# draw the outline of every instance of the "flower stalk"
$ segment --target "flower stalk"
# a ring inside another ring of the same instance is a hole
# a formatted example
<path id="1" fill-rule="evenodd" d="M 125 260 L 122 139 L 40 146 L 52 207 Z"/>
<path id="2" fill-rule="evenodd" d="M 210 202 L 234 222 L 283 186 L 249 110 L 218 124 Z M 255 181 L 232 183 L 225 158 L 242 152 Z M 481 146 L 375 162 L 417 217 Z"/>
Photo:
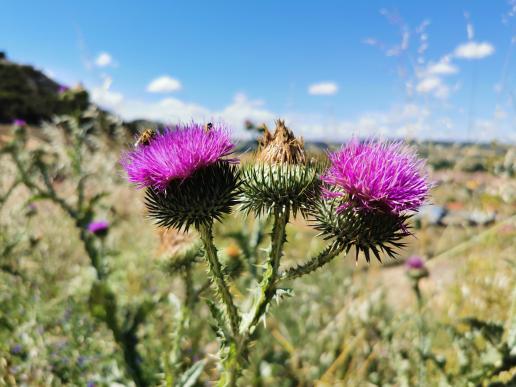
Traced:
<path id="1" fill-rule="evenodd" d="M 290 268 L 281 274 L 281 278 L 285 280 L 292 280 L 311 273 L 329 263 L 341 253 L 345 249 L 336 242 L 333 242 L 320 253 L 312 258 L 306 262 L 300 265 Z"/>
<path id="2" fill-rule="evenodd" d="M 223 272 L 221 264 L 217 255 L 217 250 L 213 242 L 213 233 L 211 224 L 207 225 L 202 224 L 199 228 L 199 233 L 205 249 L 205 256 L 209 267 L 209 271 L 213 287 L 218 297 L 222 302 L 224 306 L 233 336 L 238 338 L 239 334 L 240 315 L 235 305 Z"/>
<path id="3" fill-rule="evenodd" d="M 248 325 L 244 327 L 244 332 L 248 338 L 254 331 L 261 318 L 264 316 L 271 301 L 276 293 L 276 287 L 279 277 L 279 271 L 280 261 L 283 254 L 283 247 L 286 241 L 286 226 L 289 220 L 290 209 L 288 205 L 284 207 L 276 208 L 274 212 L 274 222 L 271 237 L 271 250 L 266 264 L 266 268 L 260 286 L 260 294 L 258 299 L 254 306 L 252 313 L 252 317 Z"/>

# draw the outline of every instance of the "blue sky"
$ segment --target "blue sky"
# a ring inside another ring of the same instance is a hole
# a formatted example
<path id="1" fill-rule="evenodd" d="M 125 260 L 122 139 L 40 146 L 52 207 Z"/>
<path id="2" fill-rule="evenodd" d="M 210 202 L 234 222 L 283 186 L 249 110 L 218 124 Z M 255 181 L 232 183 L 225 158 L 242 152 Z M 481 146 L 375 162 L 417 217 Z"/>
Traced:
<path id="1" fill-rule="evenodd" d="M 13 60 L 36 65 L 64 84 L 73 85 L 80 81 L 89 89 L 96 102 L 128 119 L 142 117 L 172 122 L 194 119 L 226 121 L 240 135 L 244 119 L 272 123 L 275 118 L 284 117 L 295 131 L 310 139 L 339 140 L 353 135 L 425 138 L 516 141 L 516 0 L 462 1 L 277 1 L 163 1 L 89 2 L 47 1 L 3 2 L 0 17 L 0 46 Z"/>

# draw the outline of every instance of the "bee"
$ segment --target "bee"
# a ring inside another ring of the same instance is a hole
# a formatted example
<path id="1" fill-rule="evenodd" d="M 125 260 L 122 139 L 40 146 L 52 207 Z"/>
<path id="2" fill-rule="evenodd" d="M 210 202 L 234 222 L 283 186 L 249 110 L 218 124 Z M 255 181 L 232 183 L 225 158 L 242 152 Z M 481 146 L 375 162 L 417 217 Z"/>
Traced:
<path id="1" fill-rule="evenodd" d="M 213 128 L 213 124 L 210 122 L 206 124 L 205 127 L 205 131 L 208 132 Z"/>
<path id="2" fill-rule="evenodd" d="M 150 142 L 156 135 L 156 131 L 152 129 L 145 129 L 139 136 L 135 144 L 134 143 L 134 147 L 137 147 L 141 145 L 147 146 Z"/>

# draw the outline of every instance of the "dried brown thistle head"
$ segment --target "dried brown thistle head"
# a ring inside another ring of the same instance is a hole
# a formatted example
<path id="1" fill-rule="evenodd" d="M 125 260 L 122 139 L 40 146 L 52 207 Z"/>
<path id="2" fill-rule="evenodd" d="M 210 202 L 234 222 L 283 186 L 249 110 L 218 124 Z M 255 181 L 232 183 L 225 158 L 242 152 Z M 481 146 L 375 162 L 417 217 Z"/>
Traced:
<path id="1" fill-rule="evenodd" d="M 278 119 L 276 122 L 276 127 L 273 134 L 270 132 L 265 124 L 263 125 L 264 131 L 263 137 L 259 141 L 259 147 L 256 159 L 260 162 L 268 164 L 306 164 L 306 157 L 304 149 L 304 142 L 302 138 L 296 138 L 291 130 L 285 126 L 285 121 Z"/>

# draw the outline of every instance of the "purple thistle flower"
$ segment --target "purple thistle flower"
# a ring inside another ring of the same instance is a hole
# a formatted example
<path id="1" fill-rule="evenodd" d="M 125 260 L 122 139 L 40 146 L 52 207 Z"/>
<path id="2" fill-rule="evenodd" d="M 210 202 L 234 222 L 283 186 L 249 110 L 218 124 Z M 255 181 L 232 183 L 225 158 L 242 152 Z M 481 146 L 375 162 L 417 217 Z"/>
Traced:
<path id="1" fill-rule="evenodd" d="M 215 125 L 208 129 L 202 124 L 192 123 L 178 126 L 174 129 L 166 129 L 163 133 L 157 134 L 146 144 L 142 144 L 122 156 L 121 163 L 127 173 L 129 181 L 136 184 L 139 188 L 150 187 L 163 192 L 170 182 L 177 179 L 184 180 L 200 169 L 214 164 L 232 152 L 234 145 L 231 141 L 228 132 L 223 126 Z M 227 160 L 233 162 L 236 160 Z"/>
<path id="2" fill-rule="evenodd" d="M 399 214 L 405 211 L 417 210 L 426 200 L 429 189 L 427 178 L 422 172 L 424 162 L 418 158 L 413 150 L 398 142 L 380 142 L 371 140 L 361 143 L 357 140 L 352 140 L 338 151 L 329 155 L 331 166 L 321 179 L 331 187 L 324 188 L 324 197 L 329 198 L 344 197 L 348 202 L 338 207 L 339 212 L 351 206 L 365 211 L 378 210 L 395 214 Z"/>
<path id="3" fill-rule="evenodd" d="M 27 122 L 23 119 L 18 118 L 13 120 L 13 125 L 18 126 L 26 126 Z"/>
<path id="4" fill-rule="evenodd" d="M 422 258 L 418 256 L 411 256 L 406 260 L 405 265 L 408 270 L 421 270 L 425 268 L 425 264 Z"/>
<path id="5" fill-rule="evenodd" d="M 69 87 L 65 85 L 60 85 L 58 89 L 58 93 L 60 93 L 60 94 L 65 92 L 69 90 Z"/>
<path id="6" fill-rule="evenodd" d="M 100 220 L 98 221 L 94 221 L 89 224 L 87 228 L 89 232 L 98 236 L 106 236 L 109 229 L 109 222 L 104 220 Z"/>

